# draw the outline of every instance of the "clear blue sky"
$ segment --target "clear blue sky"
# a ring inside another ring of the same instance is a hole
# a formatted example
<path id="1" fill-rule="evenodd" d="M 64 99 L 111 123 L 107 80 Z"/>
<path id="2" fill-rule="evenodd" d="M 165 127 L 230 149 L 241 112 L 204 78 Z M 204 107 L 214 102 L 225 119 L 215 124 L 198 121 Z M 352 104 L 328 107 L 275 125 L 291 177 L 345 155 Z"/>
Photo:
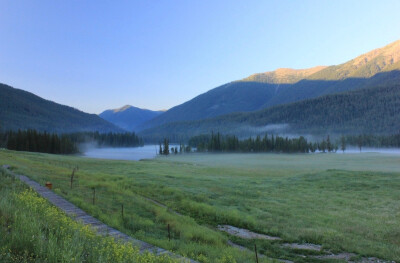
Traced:
<path id="1" fill-rule="evenodd" d="M 162 1 L 155 0 L 131 1 L 84 1 L 76 0 L 56 1 L 52 0 L 46 1 L 0 0 L 0 82 L 32 92 L 42 97 L 92 113 L 99 113 L 104 109 L 120 107 L 126 104 L 152 109 L 166 109 L 182 103 L 204 92 L 227 82 L 243 78 L 253 73 L 269 71 L 281 67 L 304 68 L 320 65 L 339 64 L 372 49 L 383 46 L 400 38 L 400 1 L 333 0 L 311 1 L 228 1 L 208 0 Z"/>

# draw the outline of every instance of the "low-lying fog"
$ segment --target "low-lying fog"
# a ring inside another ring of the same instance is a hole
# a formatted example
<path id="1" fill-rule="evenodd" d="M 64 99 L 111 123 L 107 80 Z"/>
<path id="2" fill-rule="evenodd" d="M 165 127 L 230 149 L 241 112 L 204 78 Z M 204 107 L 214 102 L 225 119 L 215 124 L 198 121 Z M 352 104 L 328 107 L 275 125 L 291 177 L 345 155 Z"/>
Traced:
<path id="1" fill-rule="evenodd" d="M 157 156 L 159 145 L 146 145 L 142 147 L 128 148 L 89 148 L 84 151 L 83 155 L 84 157 L 104 159 L 125 160 L 130 160 L 151 159 Z M 367 148 L 362 148 L 361 153 L 372 153 L 393 154 L 400 155 L 400 148 Z M 359 154 L 360 152 L 358 148 L 349 147 L 343 154 Z M 342 154 L 343 152 L 339 150 L 336 154 Z M 170 147 L 174 147 L 178 145 L 170 145 Z M 318 152 L 314 154 L 319 154 Z"/>
<path id="2" fill-rule="evenodd" d="M 361 149 L 361 153 L 373 153 L 392 154 L 400 154 L 400 148 L 376 148 L 364 147 Z M 353 147 L 348 147 L 348 149 L 346 149 L 344 153 L 346 154 L 356 154 L 360 153 L 360 152 L 359 148 Z M 341 150 L 338 150 L 337 153 L 343 153 Z"/>
<path id="3" fill-rule="evenodd" d="M 84 151 L 83 155 L 84 157 L 104 159 L 127 160 L 132 160 L 149 159 L 154 158 L 157 154 L 159 149 L 159 145 L 146 145 L 142 147 L 122 148 L 89 148 Z"/>

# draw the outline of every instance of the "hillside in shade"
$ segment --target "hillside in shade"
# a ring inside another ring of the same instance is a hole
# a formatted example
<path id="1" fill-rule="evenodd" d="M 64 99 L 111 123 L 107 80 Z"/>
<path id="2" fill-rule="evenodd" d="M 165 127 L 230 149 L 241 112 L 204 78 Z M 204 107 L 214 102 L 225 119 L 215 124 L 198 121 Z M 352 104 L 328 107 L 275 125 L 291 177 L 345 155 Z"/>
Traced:
<path id="1" fill-rule="evenodd" d="M 269 133 L 286 134 L 313 134 L 317 135 L 336 134 L 357 134 L 362 133 L 391 134 L 400 132 L 400 86 L 398 85 L 383 86 L 327 95 L 316 98 L 301 101 L 272 107 L 254 112 L 242 113 L 234 113 L 204 120 L 184 121 L 169 123 L 143 131 L 142 134 L 147 141 L 156 140 L 167 136 L 174 141 L 183 141 L 194 135 L 216 132 L 220 132 L 224 134 L 234 134 L 244 137 L 252 135 Z"/>
<path id="2" fill-rule="evenodd" d="M 320 66 L 308 69 L 297 70 L 291 69 L 280 69 L 270 72 L 255 74 L 242 80 L 225 84 L 200 95 L 182 104 L 172 108 L 161 115 L 139 126 L 142 130 L 172 122 L 210 118 L 235 112 L 248 112 L 288 103 L 314 98 L 328 94 L 373 87 L 379 85 L 391 85 L 399 83 L 400 77 L 399 73 L 400 67 L 400 41 L 396 41 L 382 48 L 374 50 L 342 64 L 328 67 Z"/>
<path id="3" fill-rule="evenodd" d="M 145 122 L 150 120 L 163 113 L 163 111 L 154 111 L 145 109 L 141 109 L 130 105 L 126 105 L 122 107 L 117 109 L 106 110 L 98 115 L 103 119 L 108 121 L 128 131 L 134 131 L 137 127 Z"/>
<path id="4" fill-rule="evenodd" d="M 44 99 L 29 92 L 14 88 L 4 84 L 0 84 L 0 128 L 4 130 L 33 129 L 41 131 L 56 132 L 63 133 L 67 132 L 86 131 L 113 132 L 121 132 L 123 130 L 93 114 L 89 114 L 68 106 L 63 105 Z"/>

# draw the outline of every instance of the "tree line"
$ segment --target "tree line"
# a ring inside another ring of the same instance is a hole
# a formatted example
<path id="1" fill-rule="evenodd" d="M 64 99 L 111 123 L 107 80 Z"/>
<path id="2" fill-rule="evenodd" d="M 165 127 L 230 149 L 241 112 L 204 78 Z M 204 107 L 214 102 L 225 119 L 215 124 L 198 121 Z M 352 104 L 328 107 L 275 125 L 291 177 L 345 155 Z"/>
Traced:
<path id="1" fill-rule="evenodd" d="M 360 145 L 366 147 L 387 148 L 393 147 L 400 148 L 400 133 L 396 133 L 398 134 L 388 135 L 375 135 L 369 134 L 355 135 L 351 135 L 345 136 L 346 143 L 350 145 L 355 145 L 359 146 Z"/>
<path id="2" fill-rule="evenodd" d="M 66 135 L 59 135 L 55 133 L 39 132 L 35 130 L 28 130 L 22 131 L 20 130 L 16 132 L 14 131 L 9 131 L 4 133 L 0 133 L 1 143 L 2 147 L 4 147 L 10 150 L 23 151 L 38 152 L 56 154 L 69 154 L 78 153 L 78 149 L 75 143 Z"/>
<path id="3" fill-rule="evenodd" d="M 212 133 L 207 135 L 201 135 L 192 137 L 189 141 L 189 145 L 196 148 L 198 152 L 263 152 L 286 153 L 306 153 L 319 151 L 324 152 L 333 152 L 337 151 L 339 147 L 337 143 L 332 143 L 329 136 L 323 139 L 319 142 L 310 142 L 303 136 L 296 138 L 283 137 L 278 135 L 269 135 L 267 134 L 263 137 L 258 136 L 254 138 L 252 137 L 240 141 L 236 135 L 222 135 L 219 133 Z"/>
<path id="4" fill-rule="evenodd" d="M 132 147 L 143 146 L 144 144 L 143 140 L 134 133 L 129 132 L 125 133 L 114 133 L 84 132 L 71 133 L 67 134 L 59 134 L 55 133 L 41 132 L 34 130 L 20 130 L 16 131 L 0 132 L 0 147 L 6 148 L 10 150 L 23 151 L 38 152 L 56 154 L 73 154 L 79 152 L 79 144 L 86 143 L 95 143 L 100 147 Z"/>
<path id="5" fill-rule="evenodd" d="M 363 147 L 375 147 L 382 148 L 395 147 L 400 148 L 400 133 L 391 135 L 376 135 L 368 134 L 342 136 L 333 141 L 328 135 L 319 141 L 310 142 L 302 136 L 295 138 L 284 137 L 277 135 L 270 135 L 266 134 L 264 137 L 256 136 L 241 140 L 236 135 L 223 135 L 219 133 L 210 133 L 191 137 L 189 140 L 189 146 L 196 148 L 198 152 L 263 152 L 286 153 L 306 153 L 319 151 L 320 152 L 335 152 L 339 150 L 344 152 L 349 145 L 358 147 L 361 152 Z"/>

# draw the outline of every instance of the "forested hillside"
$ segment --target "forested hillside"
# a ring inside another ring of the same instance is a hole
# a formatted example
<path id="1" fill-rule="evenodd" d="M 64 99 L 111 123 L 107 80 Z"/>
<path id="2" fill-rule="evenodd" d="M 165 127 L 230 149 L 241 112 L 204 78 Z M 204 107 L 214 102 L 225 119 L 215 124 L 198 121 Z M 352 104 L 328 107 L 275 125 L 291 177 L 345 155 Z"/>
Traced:
<path id="1" fill-rule="evenodd" d="M 232 112 L 245 111 L 252 111 L 257 110 L 264 105 L 266 101 L 274 95 L 277 86 L 274 84 L 251 82 L 232 82 L 211 90 L 198 96 L 191 100 L 180 105 L 176 106 L 157 117 L 140 126 L 140 130 L 166 123 L 185 120 L 195 120 L 214 117 L 223 114 L 227 114 Z"/>
<path id="2" fill-rule="evenodd" d="M 172 140 L 179 141 L 185 140 L 194 135 L 208 133 L 212 131 L 224 134 L 235 134 L 241 136 L 246 136 L 271 132 L 282 134 L 357 134 L 363 133 L 390 134 L 398 133 L 400 129 L 400 85 L 387 86 L 365 89 L 323 96 L 318 98 L 277 106 L 255 112 L 245 113 L 234 113 L 210 119 L 170 123 L 151 129 L 146 130 L 141 133 L 146 140 L 156 140 L 163 137 L 168 137 Z"/>
<path id="3" fill-rule="evenodd" d="M 359 89 L 385 85 L 393 85 L 400 82 L 400 41 L 396 41 L 382 48 L 374 50 L 342 64 L 328 67 L 320 66 L 304 70 L 284 69 L 263 73 L 255 74 L 242 80 L 232 82 L 211 90 L 169 110 L 163 114 L 145 123 L 140 129 L 145 129 L 176 121 L 205 119 L 235 112 L 245 112 L 263 109 L 277 105 L 318 97 L 323 95 Z"/>
<path id="4" fill-rule="evenodd" d="M 88 114 L 68 106 L 61 105 L 44 99 L 31 93 L 2 84 L 0 84 L 0 129 L 5 130 L 32 129 L 40 131 L 57 132 L 62 133 L 78 131 L 89 131 L 112 132 L 122 132 L 123 130 L 104 120 L 94 114 Z"/>

